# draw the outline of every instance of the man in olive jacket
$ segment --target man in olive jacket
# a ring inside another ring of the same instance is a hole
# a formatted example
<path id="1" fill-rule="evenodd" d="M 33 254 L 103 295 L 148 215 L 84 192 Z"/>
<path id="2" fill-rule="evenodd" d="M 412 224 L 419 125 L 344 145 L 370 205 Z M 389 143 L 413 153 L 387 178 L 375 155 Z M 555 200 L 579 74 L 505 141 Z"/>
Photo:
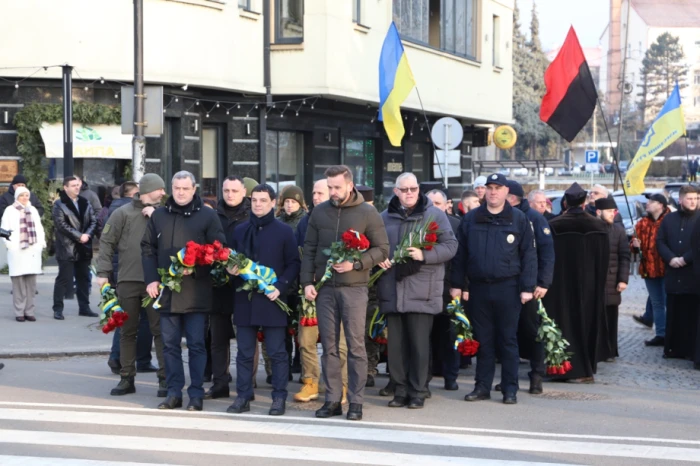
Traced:
<path id="1" fill-rule="evenodd" d="M 347 419 L 352 420 L 361 420 L 364 389 L 367 376 L 367 359 L 364 341 L 369 274 L 373 267 L 386 259 L 389 253 L 388 239 L 382 220 L 375 208 L 365 203 L 363 198 L 354 187 L 352 173 L 346 165 L 332 166 L 324 172 L 328 181 L 330 200 L 318 205 L 311 215 L 306 236 L 300 278 L 307 300 L 316 300 L 320 335 L 323 349 L 322 364 L 326 393 L 324 406 L 316 412 L 316 416 L 322 418 L 342 415 L 342 382 L 338 340 L 338 334 L 341 320 L 345 331 L 348 350 L 348 397 L 350 404 Z M 353 263 L 348 261 L 333 265 L 333 275 L 317 293 L 313 284 L 323 277 L 328 258 L 323 251 L 331 247 L 332 243 L 340 240 L 341 235 L 350 228 L 367 236 L 371 247 L 362 254 L 362 259 Z"/>
<path id="2" fill-rule="evenodd" d="M 136 373 L 137 333 L 139 326 L 143 299 L 147 296 L 142 263 L 141 242 L 149 220 L 165 193 L 165 183 L 157 174 L 145 174 L 140 181 L 140 194 L 136 193 L 130 203 L 115 210 L 106 223 L 100 240 L 100 252 L 97 263 L 97 282 L 100 288 L 109 281 L 109 277 L 115 272 L 113 259 L 118 253 L 118 296 L 120 304 L 129 317 L 121 329 L 120 344 L 121 381 L 111 392 L 112 396 L 120 396 L 135 392 L 134 380 Z M 158 313 L 150 304 L 146 309 L 151 332 L 155 340 L 156 351 L 159 367 L 157 374 L 159 381 L 158 396 L 163 397 L 167 396 L 167 386 L 165 382 L 165 367 L 163 357 L 163 347 Z"/>
<path id="3" fill-rule="evenodd" d="M 185 382 L 181 345 L 183 332 L 187 342 L 191 383 L 188 389 L 189 403 L 187 410 L 192 411 L 201 411 L 203 407 L 204 390 L 203 385 L 204 372 L 207 358 L 205 346 L 206 317 L 212 308 L 212 283 L 210 275 L 211 267 L 198 265 L 194 272 L 183 277 L 180 293 L 176 293 L 165 287 L 159 308 L 168 394 L 166 400 L 157 407 L 161 409 L 174 409 L 182 406 L 182 392 Z M 164 206 L 154 212 L 141 242 L 143 270 L 149 296 L 154 299 L 159 296 L 161 283 L 158 268 L 167 269 L 172 263 L 171 258 L 191 240 L 199 244 L 211 244 L 216 240 L 224 244 L 226 239 L 216 211 L 205 207 L 200 197 L 196 195 L 196 184 L 194 175 L 186 171 L 180 171 L 174 175 L 172 182 L 172 195 Z"/>

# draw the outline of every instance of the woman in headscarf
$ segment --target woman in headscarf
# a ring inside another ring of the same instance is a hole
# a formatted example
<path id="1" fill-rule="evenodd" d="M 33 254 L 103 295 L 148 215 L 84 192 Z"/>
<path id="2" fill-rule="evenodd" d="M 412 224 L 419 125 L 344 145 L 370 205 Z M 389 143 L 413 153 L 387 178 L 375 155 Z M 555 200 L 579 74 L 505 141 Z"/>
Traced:
<path id="1" fill-rule="evenodd" d="M 36 276 L 42 273 L 42 250 L 46 247 L 45 234 L 38 211 L 30 202 L 30 191 L 24 187 L 20 187 L 15 190 L 15 202 L 5 210 L 0 224 L 3 229 L 13 231 L 9 239 L 4 239 L 8 252 L 8 263 L 13 289 L 12 293 L 16 320 L 20 322 L 28 321 L 32 322 L 36 321 L 34 299 L 36 291 Z"/>

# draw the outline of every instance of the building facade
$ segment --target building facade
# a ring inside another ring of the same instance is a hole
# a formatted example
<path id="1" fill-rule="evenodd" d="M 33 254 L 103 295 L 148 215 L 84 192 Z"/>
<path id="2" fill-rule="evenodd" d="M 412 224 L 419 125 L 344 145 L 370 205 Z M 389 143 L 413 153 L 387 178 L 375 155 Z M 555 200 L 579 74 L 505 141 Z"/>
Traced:
<path id="1" fill-rule="evenodd" d="M 511 42 L 513 0 L 144 0 L 144 60 L 146 85 L 164 86 L 164 128 L 162 136 L 146 138 L 147 170 L 168 179 L 179 170 L 190 170 L 197 176 L 202 196 L 218 197 L 223 178 L 232 174 L 251 177 L 278 187 L 296 183 L 308 193 L 329 165 L 343 163 L 352 167 L 357 183 L 373 186 L 378 194 L 390 195 L 396 175 L 410 170 L 422 181 L 442 179 L 441 170 L 434 170 L 430 126 L 442 116 L 453 116 L 464 126 L 460 175 L 449 179 L 450 194 L 456 197 L 471 181 L 471 148 L 487 144 L 490 125 L 512 122 L 512 91 Z M 73 66 L 73 100 L 120 105 L 121 86 L 133 82 L 133 3 L 120 0 L 65 0 L 61 1 L 25 0 L 4 3 L 0 27 L 8 37 L 25 37 L 0 53 L 0 114 L 0 160 L 18 159 L 13 115 L 31 102 L 62 103 L 59 63 Z M 403 105 L 406 135 L 400 148 L 391 146 L 378 119 L 378 62 L 384 37 L 392 20 L 398 25 L 420 95 L 415 90 Z M 93 188 L 120 183 L 127 161 L 105 158 L 75 159 L 76 173 L 83 176 Z M 47 160 L 48 178 L 62 178 L 62 158 Z M 34 33 L 29 37 L 24 33 L 30 25 Z"/>

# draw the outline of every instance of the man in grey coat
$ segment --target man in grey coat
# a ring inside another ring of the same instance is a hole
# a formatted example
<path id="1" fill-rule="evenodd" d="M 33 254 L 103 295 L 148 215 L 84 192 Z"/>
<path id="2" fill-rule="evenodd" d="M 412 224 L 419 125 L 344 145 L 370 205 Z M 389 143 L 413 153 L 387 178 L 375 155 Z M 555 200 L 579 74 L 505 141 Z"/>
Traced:
<path id="1" fill-rule="evenodd" d="M 432 205 L 428 197 L 420 193 L 417 178 L 411 173 L 403 173 L 397 178 L 393 198 L 381 216 L 386 228 L 391 252 L 395 251 L 405 234 L 420 228 L 426 228 L 432 221 L 438 224 L 437 241 L 435 245 L 425 249 L 408 248 L 410 258 L 405 262 L 392 265 L 391 260 L 387 259 L 379 264 L 386 271 L 379 280 L 378 295 L 381 311 L 387 315 L 389 371 L 396 386 L 394 399 L 389 403 L 389 407 L 408 407 L 414 409 L 422 409 L 426 397 L 430 355 L 430 337 L 434 316 L 442 311 L 445 264 L 456 254 L 458 246 L 453 230 L 445 213 Z"/>

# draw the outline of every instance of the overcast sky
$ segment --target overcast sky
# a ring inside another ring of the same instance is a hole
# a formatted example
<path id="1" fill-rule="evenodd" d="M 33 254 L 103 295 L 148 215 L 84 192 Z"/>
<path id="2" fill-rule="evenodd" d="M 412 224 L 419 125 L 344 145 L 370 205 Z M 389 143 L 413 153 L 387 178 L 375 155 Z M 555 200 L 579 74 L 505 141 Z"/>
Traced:
<path id="1" fill-rule="evenodd" d="M 573 25 L 583 47 L 596 47 L 599 43 L 599 38 L 603 32 L 609 20 L 609 10 L 610 4 L 609 0 L 516 0 L 520 11 L 520 19 L 523 32 L 529 36 L 529 27 L 533 2 L 536 2 L 540 28 L 540 35 L 543 48 L 547 51 L 560 46 L 566 37 L 569 27 Z"/>

